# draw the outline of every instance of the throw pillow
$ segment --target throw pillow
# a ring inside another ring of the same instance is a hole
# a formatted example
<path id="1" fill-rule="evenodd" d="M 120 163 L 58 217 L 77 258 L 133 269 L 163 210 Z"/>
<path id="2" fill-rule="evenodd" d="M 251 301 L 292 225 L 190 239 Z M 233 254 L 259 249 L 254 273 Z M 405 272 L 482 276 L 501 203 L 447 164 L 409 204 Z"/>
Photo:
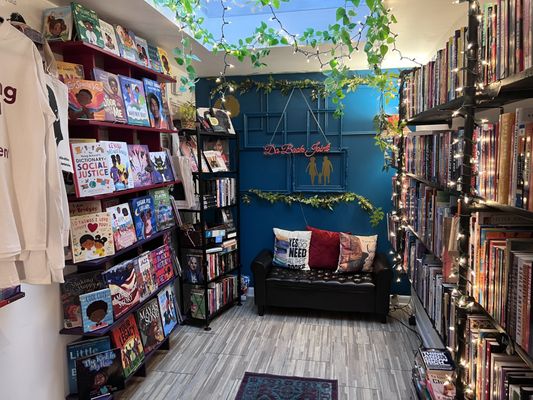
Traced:
<path id="1" fill-rule="evenodd" d="M 339 261 L 340 245 L 340 241 L 339 232 L 335 232 L 323 230 L 307 226 L 306 229 L 312 232 L 309 254 L 309 267 L 312 269 L 328 269 L 335 270 Z"/>
<path id="2" fill-rule="evenodd" d="M 340 253 L 336 273 L 361 272 L 371 272 L 377 245 L 377 235 L 371 236 L 359 236 L 340 233 Z"/>
<path id="3" fill-rule="evenodd" d="M 273 230 L 275 235 L 274 250 L 273 265 L 290 269 L 309 270 L 308 259 L 309 261 L 309 247 L 312 233 L 305 231 L 290 231 L 274 228 Z"/>

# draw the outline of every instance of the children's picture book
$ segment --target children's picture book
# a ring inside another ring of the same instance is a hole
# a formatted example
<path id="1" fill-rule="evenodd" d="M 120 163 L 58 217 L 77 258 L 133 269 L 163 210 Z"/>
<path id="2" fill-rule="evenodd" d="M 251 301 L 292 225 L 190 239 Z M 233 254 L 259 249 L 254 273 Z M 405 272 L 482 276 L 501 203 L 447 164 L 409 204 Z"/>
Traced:
<path id="1" fill-rule="evenodd" d="M 204 150 L 203 153 L 208 163 L 209 167 L 212 172 L 220 172 L 227 171 L 227 167 L 223 157 L 221 153 L 217 151 L 211 150 Z"/>
<path id="2" fill-rule="evenodd" d="M 121 56 L 126 59 L 137 63 L 137 54 L 135 42 L 135 35 L 130 31 L 124 27 L 120 25 L 116 25 L 115 28 L 117 35 L 120 53 Z"/>
<path id="3" fill-rule="evenodd" d="M 101 258 L 115 254 L 111 221 L 108 212 L 106 212 L 70 217 L 71 227 L 72 250 L 74 263 L 82 262 Z"/>
<path id="4" fill-rule="evenodd" d="M 160 57 L 163 73 L 167 75 L 172 75 L 172 73 L 171 66 L 169 61 L 169 57 L 166 51 L 158 46 L 159 59 Z"/>
<path id="5" fill-rule="evenodd" d="M 67 344 L 67 356 L 69 388 L 70 395 L 78 392 L 77 383 L 77 377 L 76 360 L 78 359 L 87 357 L 93 354 L 103 352 L 111 349 L 111 344 L 110 339 L 108 336 L 86 340 L 80 340 Z"/>
<path id="6" fill-rule="evenodd" d="M 91 400 L 99 398 L 105 395 L 125 389 L 125 383 L 124 372 L 121 360 L 121 353 L 120 349 L 113 349 L 93 354 L 87 357 L 77 359 L 76 363 L 78 394 L 78 400 Z"/>
<path id="7" fill-rule="evenodd" d="M 85 80 L 67 80 L 66 82 L 69 92 L 69 109 L 68 111 L 69 119 L 74 119 L 105 120 L 104 90 L 101 82 Z"/>
<path id="8" fill-rule="evenodd" d="M 102 206 L 100 200 L 89 200 L 87 201 L 69 202 L 69 213 L 70 217 L 90 214 L 102 212 Z"/>
<path id="9" fill-rule="evenodd" d="M 72 2 L 72 11 L 74 23 L 75 24 L 79 39 L 87 43 L 103 48 L 104 46 L 104 42 L 102 38 L 98 16 L 96 12 L 85 7 L 78 3 Z"/>
<path id="10" fill-rule="evenodd" d="M 151 68 L 157 72 L 163 72 L 160 58 L 159 53 L 157 47 L 149 43 L 148 44 L 148 54 L 150 62 Z"/>
<path id="11" fill-rule="evenodd" d="M 56 61 L 58 76 L 61 82 L 65 83 L 68 80 L 74 80 L 72 79 L 81 80 L 85 80 L 84 67 L 80 64 L 73 63 L 61 61 Z"/>
<path id="12" fill-rule="evenodd" d="M 80 295 L 80 300 L 83 325 L 83 333 L 92 332 L 107 327 L 113 323 L 113 310 L 112 306 L 111 293 L 109 288 L 105 288 L 94 292 L 86 293 Z"/>
<path id="13" fill-rule="evenodd" d="M 165 244 L 150 252 L 150 257 L 152 266 L 155 272 L 156 280 L 159 288 L 167 282 L 174 276 L 174 272 L 172 258 L 172 254 L 171 250 L 169 246 Z"/>
<path id="14" fill-rule="evenodd" d="M 63 7 L 51 8 L 43 11 L 43 24 L 42 33 L 44 38 L 49 41 L 66 41 L 71 40 L 73 23 L 72 16 L 72 10 L 71 6 L 65 6 Z"/>
<path id="15" fill-rule="evenodd" d="M 89 142 L 87 143 L 71 143 L 71 149 L 74 168 L 74 175 L 75 191 L 78 198 L 103 194 L 114 192 L 114 186 L 113 181 L 110 176 L 110 167 L 106 151 L 106 146 L 98 142 Z"/>
<path id="16" fill-rule="evenodd" d="M 167 285 L 158 295 L 158 300 L 162 321 L 164 334 L 166 338 L 170 334 L 177 324 L 177 313 L 176 309 L 177 305 L 174 292 L 172 285 Z"/>
<path id="17" fill-rule="evenodd" d="M 150 193 L 154 200 L 154 204 L 157 227 L 158 231 L 164 230 L 174 226 L 174 216 L 168 188 L 160 188 L 158 189 L 153 189 Z"/>
<path id="18" fill-rule="evenodd" d="M 104 47 L 103 48 L 107 51 L 118 56 L 120 56 L 119 46 L 117 41 L 116 34 L 114 27 L 110 24 L 101 19 L 99 20 Z"/>
<path id="19" fill-rule="evenodd" d="M 102 83 L 104 94 L 104 100 L 105 120 L 108 121 L 122 123 L 127 123 L 126 110 L 124 106 L 119 80 L 117 75 L 110 73 L 98 68 L 94 68 L 94 76 L 95 80 Z"/>
<path id="20" fill-rule="evenodd" d="M 219 132 L 223 133 L 236 134 L 230 116 L 226 110 L 224 110 L 213 108 L 206 108 L 198 107 L 197 110 L 197 114 L 199 118 L 203 118 L 209 122 L 209 124 L 214 132 Z"/>
<path id="21" fill-rule="evenodd" d="M 134 182 L 132 170 L 129 158 L 128 147 L 127 143 L 121 142 L 102 141 L 101 144 L 105 147 L 108 159 L 109 175 L 113 182 L 115 191 L 130 189 L 134 187 Z"/>
<path id="22" fill-rule="evenodd" d="M 152 183 L 156 184 L 164 182 L 171 182 L 175 180 L 170 163 L 170 160 L 165 150 L 159 152 L 151 152 L 149 153 L 152 169 Z"/>
<path id="23" fill-rule="evenodd" d="M 191 172 L 198 172 L 198 149 L 196 139 L 195 137 L 188 137 L 180 136 L 179 139 L 180 144 L 179 147 L 180 151 L 180 155 L 188 159 L 190 164 Z M 202 161 L 202 172 L 210 172 L 209 167 L 207 161 L 201 151 Z"/>
<path id="24" fill-rule="evenodd" d="M 154 298 L 139 309 L 136 313 L 136 317 L 145 354 L 147 354 L 154 350 L 160 343 L 164 341 L 165 335 L 163 329 L 158 300 Z"/>
<path id="25" fill-rule="evenodd" d="M 225 163 L 228 170 L 230 166 L 230 161 L 229 144 L 228 140 L 217 138 L 212 139 L 205 140 L 204 150 L 211 150 L 215 151 L 220 152 L 221 156 Z"/>
<path id="26" fill-rule="evenodd" d="M 141 292 L 141 301 L 143 301 L 156 291 L 158 287 L 154 270 L 151 263 L 150 258 L 149 252 L 145 252 L 136 258 L 135 266 L 138 278 L 139 285 Z"/>
<path id="27" fill-rule="evenodd" d="M 148 146 L 135 144 L 136 145 L 128 145 L 128 152 L 133 175 L 134 187 L 141 187 L 153 184 L 152 183 L 152 167 L 150 159 Z"/>
<path id="28" fill-rule="evenodd" d="M 133 219 L 138 240 L 143 240 L 150 237 L 157 232 L 157 225 L 155 216 L 154 202 L 151 196 L 144 196 L 142 197 L 131 199 L 131 208 L 133 215 Z"/>
<path id="29" fill-rule="evenodd" d="M 161 88 L 158 82 L 152 80 L 144 77 L 143 81 L 147 100 L 150 123 L 151 127 L 159 129 L 169 129 L 168 121 L 168 117 L 165 113 L 162 97 Z"/>
<path id="30" fill-rule="evenodd" d="M 151 67 L 148 51 L 148 45 L 146 40 L 138 36 L 135 37 L 135 42 L 137 54 L 137 62 L 141 65 L 148 68 L 152 68 Z"/>
<path id="31" fill-rule="evenodd" d="M 143 85 L 141 81 L 125 76 L 119 75 L 122 94 L 126 111 L 128 122 L 130 125 L 150 126 L 145 93 Z"/>
<path id="32" fill-rule="evenodd" d="M 128 203 L 125 203 L 107 208 L 107 211 L 111 219 L 111 223 L 113 232 L 113 239 L 116 251 L 126 248 L 134 244 L 137 240 L 135 229 L 130 209 Z"/>
<path id="33" fill-rule="evenodd" d="M 122 364 L 124 371 L 124 375 L 126 378 L 136 371 L 143 361 L 144 359 L 144 355 L 143 346 L 134 315 L 132 314 L 127 317 L 122 323 L 112 330 L 112 336 L 114 345 L 121 350 L 122 358 Z"/>
<path id="34" fill-rule="evenodd" d="M 106 270 L 102 275 L 105 281 L 108 285 L 111 292 L 111 296 L 113 308 L 113 313 L 116 319 L 120 317 L 132 307 L 139 303 L 140 299 L 140 292 L 137 281 L 137 274 L 135 268 L 135 260 L 127 260 Z"/>
<path id="35" fill-rule="evenodd" d="M 82 315 L 81 310 L 80 295 L 100 290 L 105 288 L 101 275 L 102 271 L 100 270 L 81 273 L 64 275 L 64 283 L 60 284 L 61 301 L 62 305 L 64 321 L 63 326 L 67 329 L 82 327 Z"/>
<path id="36" fill-rule="evenodd" d="M 164 82 L 160 82 L 159 84 L 161 91 L 162 105 L 163 109 L 163 113 L 166 117 L 167 119 L 168 129 L 175 129 L 169 104 L 168 89 L 169 84 Z"/>

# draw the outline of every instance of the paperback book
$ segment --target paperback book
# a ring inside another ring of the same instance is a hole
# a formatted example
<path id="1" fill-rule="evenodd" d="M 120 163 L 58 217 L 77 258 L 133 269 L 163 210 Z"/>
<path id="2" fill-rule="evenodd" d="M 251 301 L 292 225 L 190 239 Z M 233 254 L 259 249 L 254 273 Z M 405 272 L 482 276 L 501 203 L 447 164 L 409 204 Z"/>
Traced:
<path id="1" fill-rule="evenodd" d="M 149 127 L 150 123 L 147 109 L 146 98 L 143 84 L 141 81 L 131 78 L 125 76 L 119 75 L 121 85 L 121 89 L 127 116 L 128 122 L 129 124 Z"/>
<path id="2" fill-rule="evenodd" d="M 205 143 L 204 150 L 211 150 L 219 152 L 228 170 L 230 166 L 230 161 L 229 144 L 228 140 L 218 138 L 216 139 L 208 139 Z"/>
<path id="3" fill-rule="evenodd" d="M 72 63 L 61 61 L 56 61 L 58 76 L 59 80 L 64 83 L 68 80 L 85 80 L 84 67 L 80 64 Z"/>
<path id="4" fill-rule="evenodd" d="M 158 287 L 161 287 L 167 282 L 174 276 L 174 271 L 172 259 L 172 253 L 169 245 L 165 244 L 150 252 L 150 258 L 155 274 L 156 280 Z"/>
<path id="5" fill-rule="evenodd" d="M 169 192 L 167 188 L 161 188 L 150 191 L 150 195 L 153 197 L 157 227 L 158 231 L 164 230 L 174 226 L 174 216 Z"/>
<path id="6" fill-rule="evenodd" d="M 120 57 L 120 52 L 118 44 L 114 27 L 110 24 L 101 19 L 99 20 L 103 42 L 103 48 L 107 51 Z"/>
<path id="7" fill-rule="evenodd" d="M 173 174 L 172 169 L 168 155 L 165 151 L 160 151 L 158 152 L 151 152 L 149 153 L 152 169 L 152 183 L 156 184 L 166 182 L 171 182 L 175 180 Z"/>
<path id="8" fill-rule="evenodd" d="M 84 215 L 97 213 L 102 212 L 102 208 L 100 200 L 90 200 L 88 201 L 69 202 L 69 213 L 70 217 Z"/>
<path id="9" fill-rule="evenodd" d="M 124 371 L 124 375 L 126 378 L 136 371 L 142 363 L 144 359 L 144 355 L 143 346 L 137 326 L 134 315 L 130 315 L 122 323 L 112 330 L 113 341 L 116 347 L 120 348 L 122 356 L 122 364 Z"/>
<path id="10" fill-rule="evenodd" d="M 170 66 L 169 58 L 167 52 L 163 49 L 159 47 L 158 46 L 159 59 L 160 57 L 163 73 L 170 76 L 172 75 L 171 64 Z"/>
<path id="11" fill-rule="evenodd" d="M 104 95 L 103 84 L 100 82 L 85 80 L 67 80 L 66 83 L 69 93 L 69 107 L 68 114 L 70 119 L 104 120 L 105 116 Z"/>
<path id="12" fill-rule="evenodd" d="M 134 187 L 134 182 L 132 170 L 129 158 L 128 145 L 124 142 L 110 142 L 106 141 L 104 142 L 99 142 L 104 146 L 108 158 L 107 163 L 109 167 L 109 175 L 113 182 L 115 191 L 130 189 Z"/>
<path id="13" fill-rule="evenodd" d="M 163 72 L 160 58 L 159 53 L 157 47 L 149 43 L 148 44 L 148 54 L 150 62 L 152 69 L 156 71 L 157 72 Z"/>
<path id="14" fill-rule="evenodd" d="M 166 116 L 169 129 L 175 129 L 171 112 L 169 104 L 169 97 L 167 93 L 168 84 L 164 82 L 160 82 L 159 84 L 161 91 L 162 104 L 163 110 L 163 114 Z M 170 145 L 169 147 L 165 147 L 170 149 Z M 161 146 L 164 147 L 166 146 Z"/>
<path id="15" fill-rule="evenodd" d="M 176 309 L 176 301 L 172 285 L 167 285 L 158 295 L 158 299 L 160 311 L 162 319 L 163 331 L 166 338 L 176 326 L 178 322 L 178 315 Z"/>
<path id="16" fill-rule="evenodd" d="M 110 176 L 110 167 L 105 146 L 97 141 L 90 143 L 71 143 L 72 160 L 74 165 L 74 179 L 76 195 L 78 198 L 103 194 L 114 192 L 114 186 L 113 181 Z"/>
<path id="17" fill-rule="evenodd" d="M 130 31 L 124 27 L 120 25 L 116 25 L 115 28 L 117 36 L 119 47 L 120 55 L 124 58 L 130 61 L 137 62 L 137 52 L 135 42 L 135 35 Z"/>
<path id="18" fill-rule="evenodd" d="M 64 321 L 63 324 L 64 328 L 69 329 L 83 326 L 81 307 L 80 295 L 100 290 L 104 288 L 104 286 L 101 275 L 102 271 L 100 270 L 82 273 L 65 275 L 64 282 L 60 284 L 60 290 Z"/>
<path id="19" fill-rule="evenodd" d="M 74 263 L 82 262 L 102 258 L 115 254 L 112 229 L 110 215 L 106 212 L 100 213 L 90 214 L 79 216 L 71 217 L 71 234 L 73 259 Z"/>
<path id="20" fill-rule="evenodd" d="M 227 171 L 227 167 L 225 161 L 220 152 L 212 150 L 204 150 L 203 153 L 205 157 L 210 168 L 211 172 L 220 172 Z"/>
<path id="21" fill-rule="evenodd" d="M 113 239 L 116 251 L 127 248 L 137 242 L 137 238 L 132 216 L 128 203 L 124 203 L 116 206 L 113 206 L 106 209 L 111 219 L 111 223 L 113 232 Z"/>
<path id="22" fill-rule="evenodd" d="M 124 105 L 120 86 L 118 76 L 98 68 L 94 68 L 94 79 L 102 83 L 104 92 L 104 100 L 105 120 L 108 121 L 122 123 L 127 123 L 126 111 Z"/>
<path id="23" fill-rule="evenodd" d="M 154 203 L 151 196 L 144 196 L 142 197 L 131 199 L 131 207 L 136 233 L 138 240 L 144 240 L 150 237 L 157 232 L 157 225 L 155 215 Z"/>
<path id="24" fill-rule="evenodd" d="M 140 295 L 141 302 L 143 301 L 155 292 L 158 288 L 155 272 L 152 266 L 149 252 L 145 252 L 136 258 L 135 266 L 139 284 L 141 294 Z"/>
<path id="25" fill-rule="evenodd" d="M 141 187 L 153 184 L 152 183 L 152 170 L 153 168 L 150 159 L 148 146 L 144 145 L 134 144 L 136 145 L 128 145 L 128 150 L 129 158 L 132 170 L 133 176 L 134 187 Z"/>
<path id="26" fill-rule="evenodd" d="M 44 38 L 49 41 L 67 41 L 71 39 L 73 22 L 72 17 L 72 10 L 71 6 L 66 6 L 62 7 L 52 8 L 44 10 L 43 15 L 43 26 L 42 33 Z"/>
<path id="27" fill-rule="evenodd" d="M 72 394 L 78 393 L 76 361 L 78 359 L 87 357 L 97 353 L 105 352 L 111 349 L 110 337 L 105 336 L 104 337 L 87 340 L 79 340 L 68 344 L 66 349 L 67 353 L 68 375 L 69 393 Z"/>
<path id="28" fill-rule="evenodd" d="M 76 366 L 77 374 L 78 400 L 93 400 L 102 395 L 108 395 L 111 393 L 125 389 L 124 372 L 121 361 L 121 352 L 118 348 L 98 353 L 93 354 L 87 357 L 76 359 Z"/>
<path id="29" fill-rule="evenodd" d="M 227 133 L 232 134 L 236 134 L 230 117 L 227 111 L 219 109 L 213 108 L 204 108 L 200 107 L 196 109 L 199 119 L 205 119 L 209 124 L 213 132 Z"/>
<path id="30" fill-rule="evenodd" d="M 203 269 L 203 253 L 198 250 L 189 250 L 187 254 L 184 255 L 184 280 L 190 283 L 197 284 L 204 282 Z"/>
<path id="31" fill-rule="evenodd" d="M 169 129 L 168 116 L 165 112 L 161 90 L 159 83 L 148 78 L 144 78 L 143 81 L 147 99 L 150 122 L 150 126 L 154 128 L 161 129 Z"/>
<path id="32" fill-rule="evenodd" d="M 74 22 L 79 39 L 87 43 L 103 48 L 104 44 L 100 28 L 98 15 L 94 11 L 87 8 L 78 3 L 72 2 L 72 11 Z"/>
<path id="33" fill-rule="evenodd" d="M 151 67 L 148 53 L 148 45 L 146 40 L 136 35 L 135 40 L 137 55 L 137 62 L 141 65 L 145 67 L 150 68 Z"/>
<path id="34" fill-rule="evenodd" d="M 86 333 L 91 332 L 110 326 L 113 322 L 113 310 L 111 300 L 111 294 L 110 289 L 106 288 L 93 292 L 82 294 L 80 296 L 81 309 L 83 325 L 83 332 Z"/>
<path id="35" fill-rule="evenodd" d="M 137 277 L 134 260 L 127 260 L 109 269 L 102 274 L 104 279 L 108 285 L 111 292 L 113 311 L 116 320 L 132 307 L 139 303 L 140 299 L 140 291 L 138 286 Z"/>
<path id="36" fill-rule="evenodd" d="M 163 329 L 158 300 L 154 298 L 138 310 L 136 314 L 139 329 L 145 354 L 147 354 L 154 350 L 160 343 L 164 341 L 165 335 Z"/>

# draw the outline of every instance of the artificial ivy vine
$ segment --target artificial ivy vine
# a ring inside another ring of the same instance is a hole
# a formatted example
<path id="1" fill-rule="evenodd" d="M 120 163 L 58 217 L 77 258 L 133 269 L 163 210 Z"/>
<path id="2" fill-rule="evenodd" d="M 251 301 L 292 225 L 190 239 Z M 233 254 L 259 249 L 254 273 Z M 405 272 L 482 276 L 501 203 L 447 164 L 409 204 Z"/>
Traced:
<path id="1" fill-rule="evenodd" d="M 251 196 L 273 203 L 280 202 L 290 205 L 296 203 L 307 205 L 312 207 L 333 210 L 335 206 L 341 203 L 348 203 L 357 202 L 363 211 L 369 214 L 371 226 L 375 227 L 384 219 L 384 213 L 382 209 L 376 207 L 365 197 L 352 192 L 338 193 L 332 193 L 328 194 L 307 196 L 300 193 L 285 194 L 273 192 L 266 192 L 256 189 L 251 189 L 241 196 L 243 203 L 247 204 L 251 203 Z"/>

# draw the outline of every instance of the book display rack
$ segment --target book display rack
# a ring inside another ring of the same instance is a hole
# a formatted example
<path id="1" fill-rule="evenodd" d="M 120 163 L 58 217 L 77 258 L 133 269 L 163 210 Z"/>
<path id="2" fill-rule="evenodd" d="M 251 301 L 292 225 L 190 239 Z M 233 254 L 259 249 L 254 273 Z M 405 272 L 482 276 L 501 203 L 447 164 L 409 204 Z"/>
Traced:
<path id="1" fill-rule="evenodd" d="M 393 211 L 389 218 L 389 235 L 398 274 L 406 273 L 412 286 L 412 296 L 418 324 L 426 346 L 448 348 L 456 364 L 455 382 L 458 399 L 489 398 L 489 392 L 498 379 L 507 385 L 507 395 L 490 393 L 490 398 L 508 398 L 512 389 L 512 379 L 505 377 L 511 365 L 527 374 L 533 369 L 533 349 L 530 345 L 531 304 L 531 234 L 533 230 L 533 212 L 528 203 L 531 149 L 519 146 L 531 143 L 529 120 L 520 109 L 512 110 L 512 123 L 506 123 L 506 114 L 500 115 L 498 124 L 482 119 L 478 113 L 507 105 L 533 97 L 533 69 L 531 65 L 531 27 L 520 12 L 531 16 L 530 2 L 500 1 L 484 6 L 473 0 L 468 0 L 468 27 L 456 32 L 454 45 L 440 51 L 436 60 L 423 67 L 400 72 L 400 122 L 406 126 L 428 125 L 414 132 L 402 133 L 397 140 L 396 174 L 393 180 Z M 492 36 L 492 24 L 502 30 Z M 488 137 L 497 131 L 497 140 Z M 497 25 L 502 18 L 508 25 Z M 494 47 L 487 45 L 493 37 Z M 504 141 L 507 128 L 509 142 Z M 430 125 L 440 125 L 432 131 Z"/>

